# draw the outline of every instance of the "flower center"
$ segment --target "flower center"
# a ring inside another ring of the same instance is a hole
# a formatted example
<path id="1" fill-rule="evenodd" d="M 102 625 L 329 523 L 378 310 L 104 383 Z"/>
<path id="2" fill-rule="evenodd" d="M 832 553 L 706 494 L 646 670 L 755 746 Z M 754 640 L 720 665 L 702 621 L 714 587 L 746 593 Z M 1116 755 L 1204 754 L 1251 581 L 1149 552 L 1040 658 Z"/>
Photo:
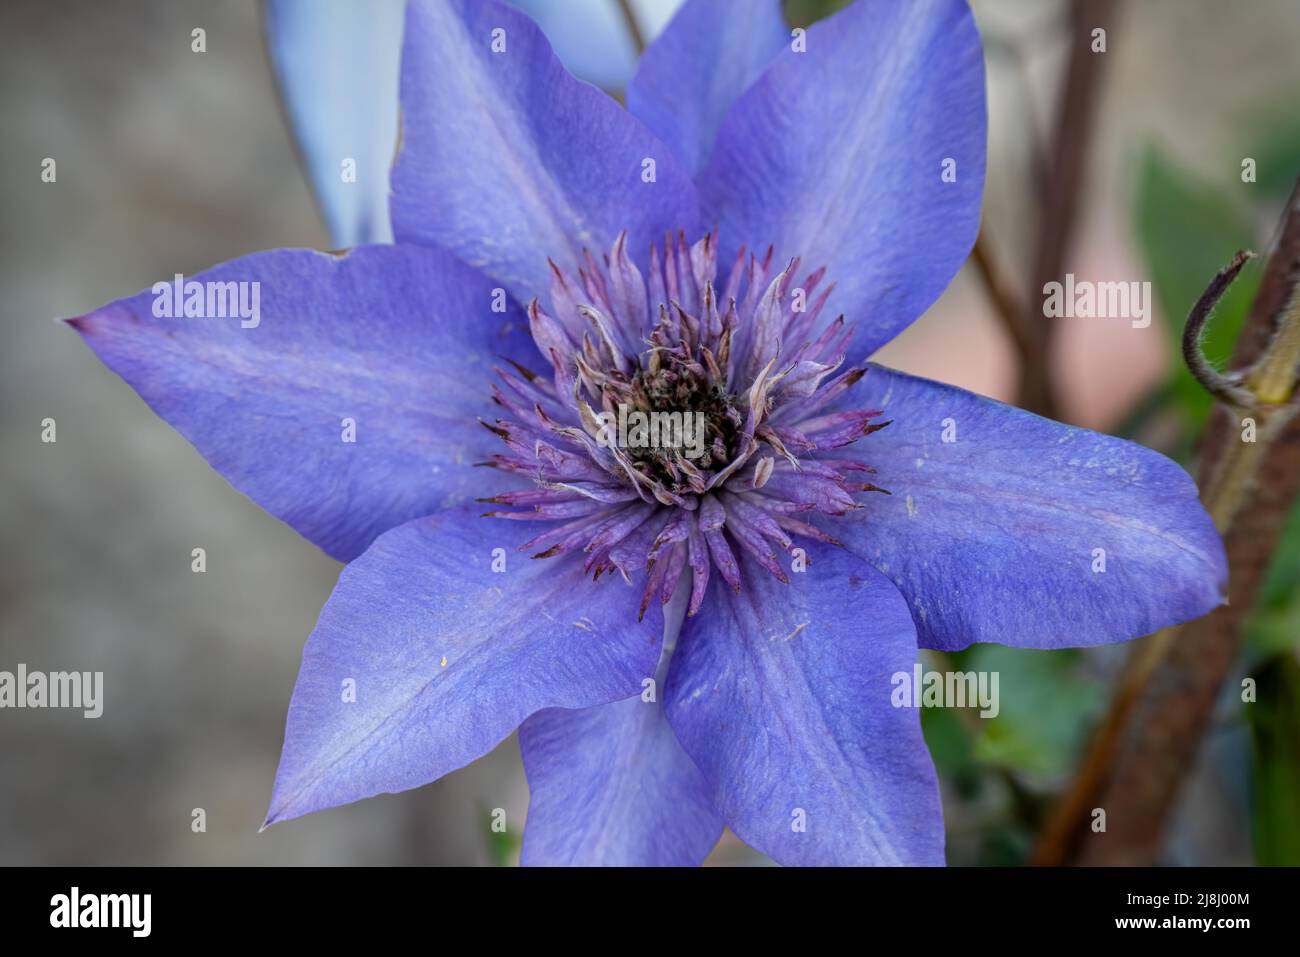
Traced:
<path id="1" fill-rule="evenodd" d="M 781 580 L 789 580 L 774 548 L 795 555 L 794 536 L 835 542 L 801 514 L 841 515 L 860 506 L 856 494 L 883 490 L 861 478 L 875 471 L 843 450 L 887 423 L 872 422 L 879 413 L 843 407 L 846 393 L 866 372 L 858 367 L 839 372 L 853 329 L 840 317 L 826 324 L 818 320 L 833 286 L 818 290 L 825 270 L 814 271 L 797 287 L 798 258 L 773 276 L 771 248 L 762 260 L 741 252 L 720 292 L 715 288 L 717 238 L 711 234 L 689 247 L 681 234 L 650 250 L 648 277 L 629 259 L 623 234 L 602 262 L 585 253 L 576 277 L 553 263 L 549 313 L 535 299 L 528 308 L 533 339 L 551 366 L 550 380 L 523 368 L 502 375 L 493 399 L 511 416 L 489 426 L 508 446 L 490 465 L 534 478 L 536 489 L 500 494 L 486 501 L 514 508 L 487 514 L 509 519 L 551 520 L 556 524 L 523 546 L 543 558 L 581 549 L 593 577 L 615 569 L 627 579 L 648 570 L 642 614 L 654 596 L 666 603 L 688 565 L 692 569 L 690 615 L 699 609 L 712 568 L 734 589 L 742 588 L 740 551 Z"/>
<path id="2" fill-rule="evenodd" d="M 703 494 L 706 489 L 704 475 L 727 465 L 740 454 L 744 419 L 736 396 L 727 391 L 727 384 L 716 367 L 712 372 L 696 357 L 683 354 L 679 349 L 650 348 L 644 358 L 646 365 L 629 378 L 612 370 L 605 388 L 606 410 L 600 414 L 604 428 L 598 438 L 603 445 L 618 445 L 625 450 L 635 470 L 676 495 Z"/>

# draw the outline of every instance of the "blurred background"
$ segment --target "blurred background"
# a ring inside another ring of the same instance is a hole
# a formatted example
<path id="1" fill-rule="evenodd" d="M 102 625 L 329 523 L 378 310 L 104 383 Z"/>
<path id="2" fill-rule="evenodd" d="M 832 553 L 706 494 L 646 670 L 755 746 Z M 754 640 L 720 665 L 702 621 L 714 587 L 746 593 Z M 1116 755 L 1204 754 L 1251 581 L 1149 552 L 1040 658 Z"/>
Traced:
<path id="1" fill-rule="evenodd" d="M 332 248 L 384 234 L 383 180 L 333 199 L 313 162 L 330 135 L 358 138 L 354 155 L 384 155 L 401 3 L 282 3 L 269 8 L 241 0 L 7 0 L 0 8 L 0 488 L 0 669 L 104 671 L 105 709 L 97 721 L 68 710 L 0 710 L 0 864 L 513 864 L 528 796 L 514 739 L 475 765 L 427 787 L 312 815 L 260 834 L 302 645 L 340 567 L 231 488 L 68 330 L 51 321 L 258 249 L 285 246 Z M 1179 365 L 1176 335 L 1191 304 L 1237 247 L 1265 249 L 1300 165 L 1300 5 L 1291 0 L 1121 0 L 1113 5 L 1088 133 L 1078 144 L 1082 176 L 1062 264 L 1083 279 L 1153 282 L 1156 317 L 1146 330 L 1122 320 L 1059 320 L 1041 369 L 1028 370 L 980 271 L 970 263 L 932 310 L 878 357 L 885 363 L 1014 402 L 1037 372 L 1050 383 L 1057 418 L 1140 440 L 1191 465 L 1210 405 Z M 1162 861 L 1199 864 L 1300 863 L 1300 521 L 1294 511 L 1247 629 L 1246 646 L 1175 810 Z M 1065 785 L 1125 659 L 1124 647 L 1049 653 L 980 645 L 954 657 L 961 668 L 1001 672 L 1002 712 L 992 721 L 953 711 L 926 711 L 926 732 L 943 780 L 950 864 L 1023 863 L 1053 795 Z M 972 0 L 985 43 L 991 113 L 984 250 L 1024 296 L 1035 270 L 1039 185 L 1060 172 L 1050 148 L 1070 46 L 1070 4 L 1037 0 Z M 527 2 L 570 69 L 618 96 L 635 66 L 636 47 L 619 0 Z M 1207 347 L 1212 359 L 1228 356 L 1258 275 L 1249 272 L 1223 305 Z M 651 39 L 675 9 L 674 0 L 638 0 L 630 5 L 641 33 Z M 1243 709 L 1233 689 L 1242 673 L 1269 674 L 1269 708 Z M 805 24 L 842 4 L 802 0 L 785 5 L 791 23 Z M 727 836 L 711 861 L 760 864 L 763 859 Z M 207 574 L 191 573 L 192 548 L 207 549 Z M 507 810 L 505 835 L 488 827 L 495 807 Z M 41 442 L 43 419 L 57 421 L 57 443 Z M 191 830 L 193 809 L 205 809 L 207 832 Z M 42 182 L 44 159 L 56 159 L 57 181 Z M 1243 183 L 1243 159 L 1255 159 L 1256 179 Z M 205 51 L 193 50 L 195 28 L 205 31 Z"/>

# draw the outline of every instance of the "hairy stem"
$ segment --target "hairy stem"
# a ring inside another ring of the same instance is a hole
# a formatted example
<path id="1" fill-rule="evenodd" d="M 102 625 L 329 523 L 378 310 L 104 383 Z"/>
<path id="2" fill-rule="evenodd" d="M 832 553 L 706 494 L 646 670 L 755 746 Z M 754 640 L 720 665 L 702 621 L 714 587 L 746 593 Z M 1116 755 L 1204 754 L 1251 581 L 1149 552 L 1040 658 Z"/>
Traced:
<path id="1" fill-rule="evenodd" d="M 1297 366 L 1300 362 L 1300 292 L 1294 292 L 1284 315 L 1277 336 L 1269 353 L 1251 374 L 1249 386 L 1262 403 L 1279 404 L 1289 401 L 1296 379 Z"/>

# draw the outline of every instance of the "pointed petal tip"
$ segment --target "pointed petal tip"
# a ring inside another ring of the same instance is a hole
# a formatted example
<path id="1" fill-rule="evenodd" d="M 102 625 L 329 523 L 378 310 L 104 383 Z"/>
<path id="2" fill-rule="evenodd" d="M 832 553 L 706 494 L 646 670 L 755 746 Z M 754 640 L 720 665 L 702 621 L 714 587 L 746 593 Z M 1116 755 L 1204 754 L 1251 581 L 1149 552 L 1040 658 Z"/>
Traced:
<path id="1" fill-rule="evenodd" d="M 265 819 L 258 829 L 258 834 L 262 834 L 273 826 L 283 824 L 320 808 L 293 809 L 287 804 L 282 801 L 278 801 L 273 794 L 272 803 L 267 812 Z"/>
<path id="2" fill-rule="evenodd" d="M 81 315 L 69 317 L 52 317 L 51 321 L 58 325 L 70 327 L 83 336 L 90 333 L 90 324 L 96 313 L 92 312 Z"/>
<path id="3" fill-rule="evenodd" d="M 271 806 L 269 807 L 264 820 L 258 829 L 257 833 L 260 834 L 264 833 L 273 825 L 285 820 L 282 807 L 275 802 L 275 798 L 273 795 Z"/>

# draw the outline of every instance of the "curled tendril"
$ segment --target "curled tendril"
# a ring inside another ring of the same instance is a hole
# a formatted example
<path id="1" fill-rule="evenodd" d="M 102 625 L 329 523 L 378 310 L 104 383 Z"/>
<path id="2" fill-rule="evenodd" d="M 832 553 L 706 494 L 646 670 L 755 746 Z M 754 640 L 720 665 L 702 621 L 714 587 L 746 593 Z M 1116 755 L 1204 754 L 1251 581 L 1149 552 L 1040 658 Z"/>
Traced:
<path id="1" fill-rule="evenodd" d="M 1193 377 L 1213 396 L 1225 404 L 1247 410 L 1253 410 L 1258 402 L 1253 393 L 1243 385 L 1239 374 L 1222 374 L 1209 363 L 1201 349 L 1202 334 L 1214 308 L 1248 262 L 1256 255 L 1248 250 L 1240 250 L 1226 266 L 1219 271 L 1191 310 L 1183 330 L 1182 347 L 1184 360 Z"/>

